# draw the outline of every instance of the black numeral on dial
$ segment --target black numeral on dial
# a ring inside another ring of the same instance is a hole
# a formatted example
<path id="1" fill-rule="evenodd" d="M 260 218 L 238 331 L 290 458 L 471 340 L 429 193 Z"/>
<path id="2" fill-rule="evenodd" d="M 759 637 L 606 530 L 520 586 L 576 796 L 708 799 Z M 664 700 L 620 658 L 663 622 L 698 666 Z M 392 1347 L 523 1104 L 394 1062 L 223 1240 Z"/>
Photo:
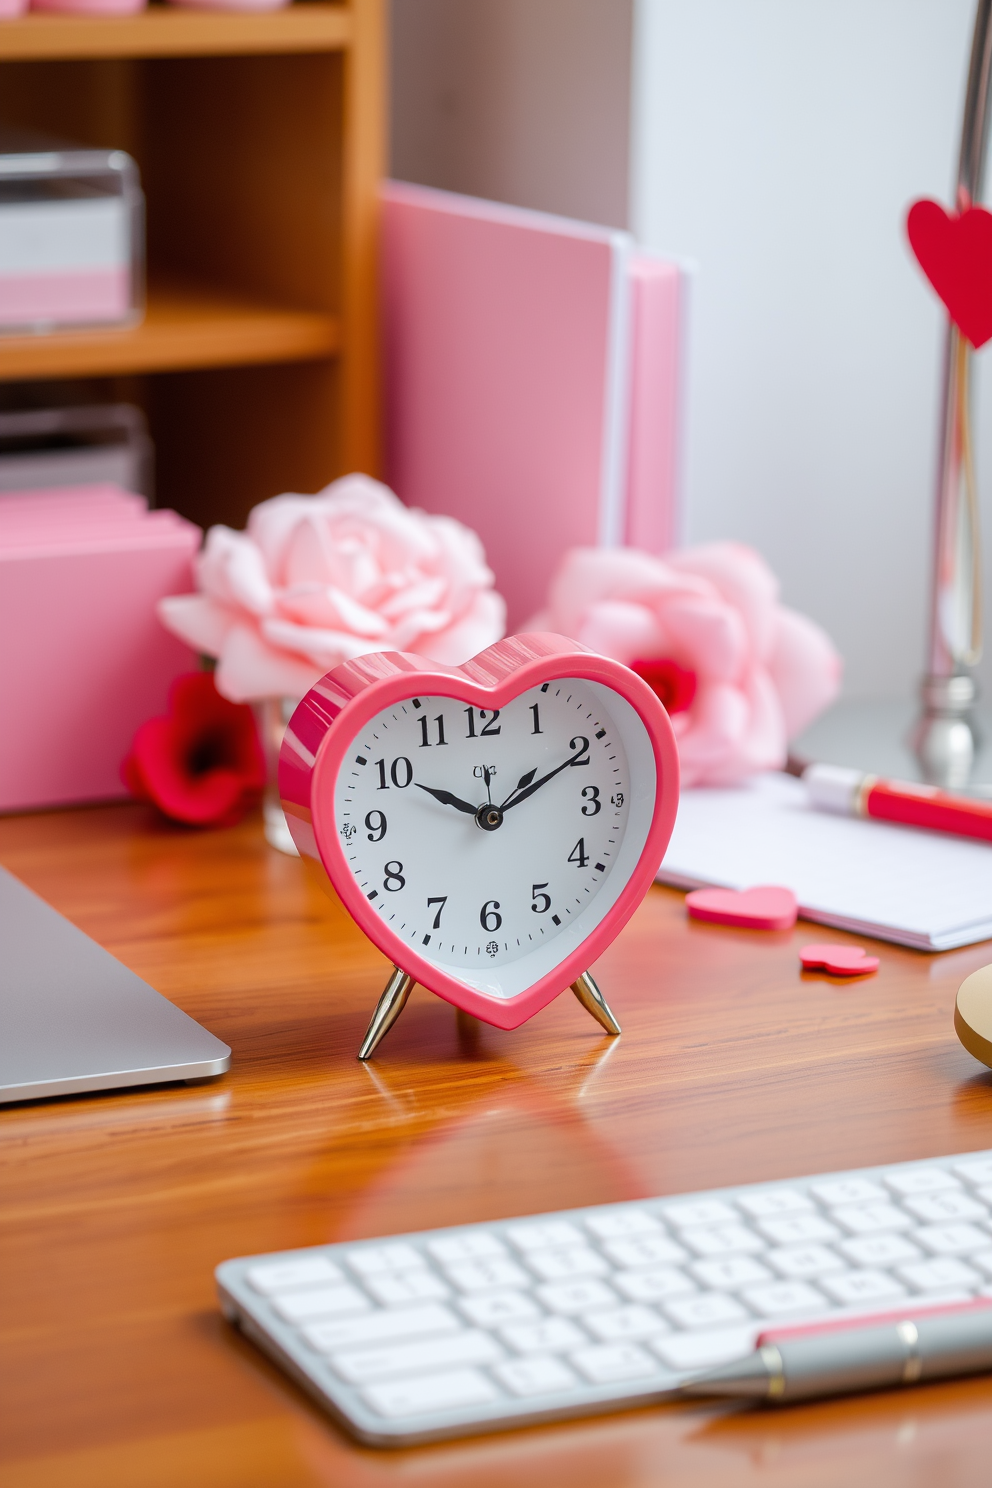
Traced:
<path id="1" fill-rule="evenodd" d="M 584 868 L 589 860 L 589 857 L 585 850 L 584 838 L 580 837 L 572 851 L 569 855 L 567 861 L 574 863 L 580 868 Z"/>
<path id="2" fill-rule="evenodd" d="M 365 823 L 368 833 L 368 840 L 372 842 L 380 842 L 386 834 L 387 828 L 387 821 L 383 812 L 376 810 L 368 813 L 365 818 Z"/>
<path id="3" fill-rule="evenodd" d="M 550 896 L 545 891 L 548 886 L 548 882 L 532 884 L 532 912 L 539 914 L 545 913 L 550 909 L 552 901 Z"/>
<path id="4" fill-rule="evenodd" d="M 478 711 L 479 720 L 483 725 L 479 737 L 493 737 L 501 733 L 501 726 L 495 724 L 500 715 L 500 710 L 494 710 L 489 718 L 489 722 L 485 722 L 487 715 L 487 710 L 479 710 L 469 707 L 464 710 L 468 720 L 468 731 L 466 737 L 471 739 L 476 737 L 475 717 L 476 711 Z"/>
<path id="5" fill-rule="evenodd" d="M 485 932 L 492 933 L 498 930 L 502 924 L 502 918 L 498 911 L 500 907 L 499 901 L 492 900 L 485 903 L 480 912 L 480 923 Z"/>
<path id="6" fill-rule="evenodd" d="M 442 912 L 446 903 L 447 896 L 427 898 L 428 909 L 435 904 L 439 906 L 435 915 L 433 922 L 433 929 L 438 930 L 440 926 Z"/>
<path id="7" fill-rule="evenodd" d="M 437 739 L 433 742 L 440 747 L 446 744 L 443 715 L 437 715 L 433 721 L 436 726 Z M 419 747 L 431 747 L 431 741 L 428 736 L 429 730 L 429 719 L 424 715 L 419 721 L 422 737 Z"/>
<path id="8" fill-rule="evenodd" d="M 405 887 L 406 880 L 403 874 L 403 864 L 395 859 L 384 864 L 384 889 L 390 892 L 397 892 Z"/>
<path id="9" fill-rule="evenodd" d="M 600 791 L 599 786 L 591 785 L 583 788 L 581 792 L 582 797 L 587 799 L 581 809 L 583 814 L 587 816 L 594 816 L 601 810 Z"/>
<path id="10" fill-rule="evenodd" d="M 408 787 L 413 779 L 413 769 L 410 760 L 405 757 L 399 757 L 393 761 L 389 771 L 390 778 L 394 786 L 402 789 Z M 374 763 L 379 773 L 379 784 L 375 789 L 382 790 L 389 788 L 386 779 L 386 768 L 384 760 L 379 760 Z"/>
<path id="11" fill-rule="evenodd" d="M 533 721 L 532 736 L 544 733 L 540 726 L 539 709 L 539 705 L 536 703 L 529 706 L 533 716 Z"/>

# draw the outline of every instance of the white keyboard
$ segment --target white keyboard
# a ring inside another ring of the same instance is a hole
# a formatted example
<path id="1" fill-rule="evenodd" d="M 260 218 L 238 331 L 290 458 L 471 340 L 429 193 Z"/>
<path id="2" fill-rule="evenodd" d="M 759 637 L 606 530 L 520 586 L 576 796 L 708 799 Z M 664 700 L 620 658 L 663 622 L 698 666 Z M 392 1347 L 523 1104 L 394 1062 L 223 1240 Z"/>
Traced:
<path id="1" fill-rule="evenodd" d="M 672 1393 L 689 1375 L 750 1352 L 758 1333 L 773 1326 L 992 1294 L 992 1151 L 900 1165 L 626 1203 L 226 1261 L 215 1272 L 223 1311 L 360 1439 L 376 1445 L 399 1445 L 648 1403 Z"/>

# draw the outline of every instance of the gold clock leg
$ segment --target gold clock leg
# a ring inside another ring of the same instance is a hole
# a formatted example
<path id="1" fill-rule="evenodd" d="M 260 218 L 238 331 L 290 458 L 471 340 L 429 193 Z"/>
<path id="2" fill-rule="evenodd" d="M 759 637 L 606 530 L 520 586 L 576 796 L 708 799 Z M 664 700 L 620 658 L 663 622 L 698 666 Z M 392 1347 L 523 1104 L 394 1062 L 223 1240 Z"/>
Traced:
<path id="1" fill-rule="evenodd" d="M 363 1061 L 368 1060 L 402 1012 L 414 984 L 415 979 L 395 966 L 393 972 L 379 1000 L 357 1057 Z"/>
<path id="2" fill-rule="evenodd" d="M 592 1017 L 611 1035 L 618 1035 L 622 1032 L 620 1026 L 597 985 L 589 972 L 585 972 L 572 984 L 571 989 L 579 1002 Z"/>

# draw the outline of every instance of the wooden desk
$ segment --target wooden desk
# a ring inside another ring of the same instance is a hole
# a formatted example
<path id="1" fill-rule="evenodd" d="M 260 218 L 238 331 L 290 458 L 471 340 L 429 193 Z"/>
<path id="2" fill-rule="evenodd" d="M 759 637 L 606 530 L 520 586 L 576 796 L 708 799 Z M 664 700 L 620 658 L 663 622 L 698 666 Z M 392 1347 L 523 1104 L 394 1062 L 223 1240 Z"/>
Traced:
<path id="1" fill-rule="evenodd" d="M 0 1111 L 0 1295 L 4 1312 L 0 1420 L 3 1488 L 378 1488 L 400 1483 L 435 1488 L 520 1488 L 749 1485 L 987 1484 L 992 1383 L 981 1379 L 764 1414 L 672 1406 L 396 1453 L 357 1448 L 218 1316 L 211 1276 L 216 1262 L 236 1254 L 992 1146 L 992 1081 L 957 1044 L 951 1022 L 954 993 L 963 976 L 992 958 L 988 945 L 933 959 L 883 946 L 878 976 L 849 986 L 798 971 L 797 946 L 823 931 L 760 934 L 687 923 L 680 895 L 656 889 L 595 971 L 625 1030 L 614 1043 L 566 996 L 518 1031 L 459 1034 L 453 1010 L 419 989 L 371 1066 L 354 1057 L 387 968 L 342 912 L 308 883 L 300 864 L 266 849 L 256 820 L 226 832 L 195 834 L 156 824 L 144 808 L 125 806 L 0 820 L 0 861 L 234 1048 L 232 1072 L 215 1084 L 56 1101 Z"/>

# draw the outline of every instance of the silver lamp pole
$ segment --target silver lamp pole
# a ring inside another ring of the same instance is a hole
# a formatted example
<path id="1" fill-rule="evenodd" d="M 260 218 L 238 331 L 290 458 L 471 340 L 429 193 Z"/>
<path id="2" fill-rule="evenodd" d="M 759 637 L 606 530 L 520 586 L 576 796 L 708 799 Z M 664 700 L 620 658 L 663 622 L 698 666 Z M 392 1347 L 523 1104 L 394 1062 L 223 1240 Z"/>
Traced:
<path id="1" fill-rule="evenodd" d="M 946 342 L 940 452 L 936 498 L 934 549 L 927 672 L 921 686 L 923 708 L 912 739 L 924 778 L 938 785 L 959 786 L 967 783 L 976 752 L 976 732 L 970 715 L 977 689 L 968 669 L 980 661 L 982 646 L 981 559 L 977 503 L 970 429 L 972 347 L 949 321 Z M 973 204 L 981 195 L 989 130 L 990 74 L 992 67 L 992 0 L 978 0 L 963 118 L 956 202 L 959 211 Z"/>

